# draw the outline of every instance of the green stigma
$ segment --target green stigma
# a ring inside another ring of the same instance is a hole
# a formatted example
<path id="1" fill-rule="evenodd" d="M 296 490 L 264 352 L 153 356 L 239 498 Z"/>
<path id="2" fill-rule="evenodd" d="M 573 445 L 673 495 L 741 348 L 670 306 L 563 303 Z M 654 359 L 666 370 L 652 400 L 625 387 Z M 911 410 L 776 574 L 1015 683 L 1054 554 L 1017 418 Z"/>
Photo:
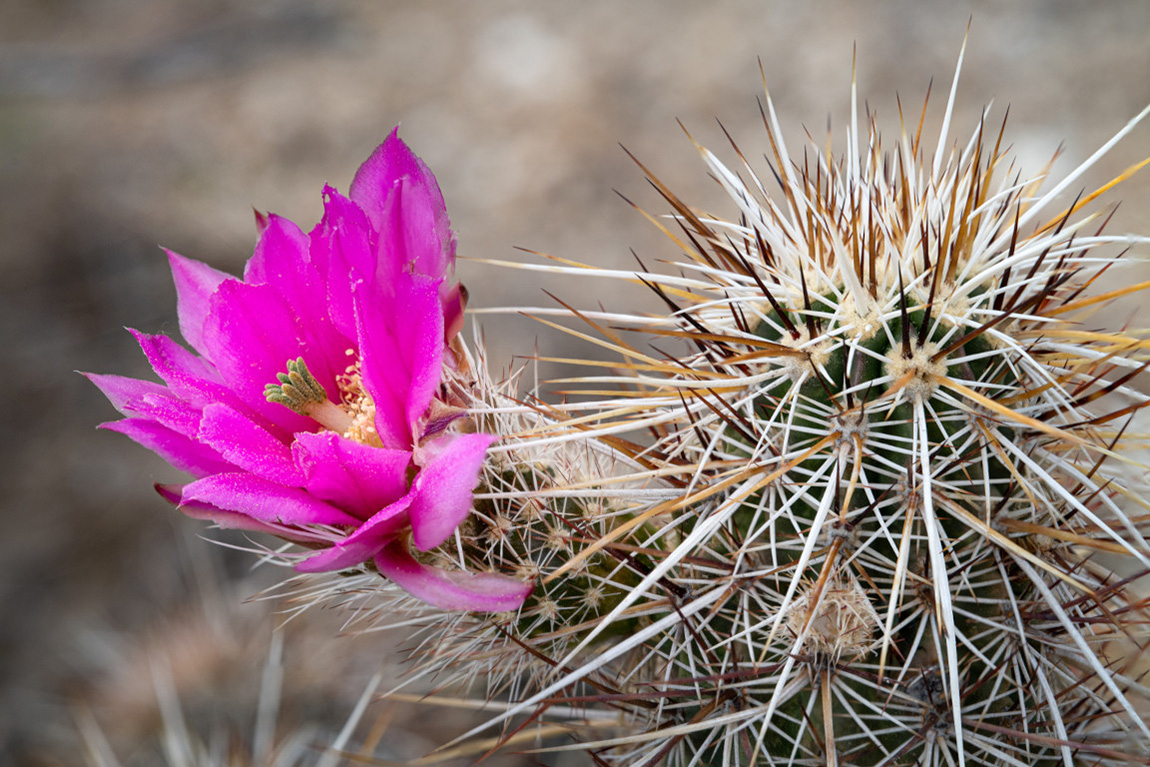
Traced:
<path id="1" fill-rule="evenodd" d="M 287 361 L 287 372 L 276 374 L 280 384 L 267 384 L 264 393 L 268 401 L 286 406 L 298 414 L 311 418 L 327 428 L 341 434 L 347 434 L 355 424 L 354 417 L 329 399 L 326 390 L 310 372 L 303 358 Z"/>
<path id="2" fill-rule="evenodd" d="M 287 372 L 276 374 L 280 384 L 267 384 L 264 393 L 267 401 L 283 405 L 302 415 L 309 416 L 316 406 L 328 401 L 327 393 L 310 372 L 303 358 L 287 361 Z"/>

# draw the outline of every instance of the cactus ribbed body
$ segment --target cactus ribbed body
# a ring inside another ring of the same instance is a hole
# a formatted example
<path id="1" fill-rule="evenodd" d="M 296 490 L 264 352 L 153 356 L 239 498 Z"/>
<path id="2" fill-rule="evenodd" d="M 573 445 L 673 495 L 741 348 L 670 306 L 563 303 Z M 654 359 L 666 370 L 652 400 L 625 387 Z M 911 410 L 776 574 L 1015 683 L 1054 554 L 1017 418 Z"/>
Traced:
<path id="1" fill-rule="evenodd" d="M 1122 482 L 1125 422 L 1147 402 L 1131 383 L 1142 373 L 1150 343 L 1142 336 L 1093 329 L 1088 318 L 1107 297 L 1087 298 L 1086 288 L 1115 257 L 1097 214 L 1060 198 L 1066 182 L 1043 194 L 1039 182 L 1023 183 L 983 124 L 968 144 L 951 152 L 942 133 L 937 156 L 927 159 L 919 137 L 903 135 L 887 155 L 873 121 L 865 136 L 852 121 L 845 157 L 790 163 L 768 99 L 766 113 L 777 192 L 771 193 L 737 147 L 737 170 L 699 146 L 704 162 L 735 203 L 737 215 L 729 220 L 696 211 L 651 177 L 672 208 L 683 257 L 675 273 L 635 272 L 669 307 L 666 317 L 578 314 L 620 353 L 619 375 L 586 379 L 599 401 L 552 408 L 532 435 L 599 458 L 575 473 L 551 467 L 533 495 L 542 513 L 510 526 L 517 541 L 500 556 L 478 555 L 505 569 L 534 561 L 541 586 L 522 612 L 502 625 L 544 668 L 497 721 L 571 700 L 622 712 L 618 733 L 584 745 L 616 763 L 703 765 L 1069 765 L 1147 759 L 1150 734 L 1136 707 L 1146 692 L 1123 656 L 1146 615 L 1130 579 L 1150 568 L 1145 510 Z M 647 352 L 624 331 L 680 341 L 681 353 Z M 530 451 L 507 443 L 521 474 L 490 493 L 514 496 Z M 553 551 L 534 544 L 559 529 L 568 546 Z M 604 380 L 620 384 L 620 396 L 602 398 Z M 591 268 L 555 267 L 557 271 L 593 275 Z"/>

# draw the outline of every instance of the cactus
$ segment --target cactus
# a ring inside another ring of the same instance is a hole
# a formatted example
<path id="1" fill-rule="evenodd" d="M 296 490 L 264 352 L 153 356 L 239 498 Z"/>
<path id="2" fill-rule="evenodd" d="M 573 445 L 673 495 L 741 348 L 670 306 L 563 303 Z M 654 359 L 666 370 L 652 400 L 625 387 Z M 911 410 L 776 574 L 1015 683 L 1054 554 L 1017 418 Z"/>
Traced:
<path id="1" fill-rule="evenodd" d="M 732 141 L 737 167 L 696 145 L 708 169 L 735 204 L 728 220 L 696 211 L 645 170 L 672 210 L 671 225 L 647 215 L 683 252 L 673 270 L 623 273 L 570 264 L 551 267 L 566 274 L 641 281 L 668 306 L 664 317 L 572 311 L 576 334 L 617 352 L 616 374 L 581 378 L 587 395 L 562 405 L 522 404 L 481 384 L 472 407 L 482 429 L 506 436 L 486 472 L 477 518 L 448 549 L 470 569 L 495 569 L 541 579 L 535 593 L 516 614 L 456 620 L 423 646 L 426 668 L 463 682 L 491 674 L 507 742 L 523 743 L 513 717 L 585 719 L 578 743 L 601 763 L 699 765 L 1002 765 L 1148 763 L 1150 731 L 1143 719 L 1147 691 L 1134 658 L 1148 613 L 1137 580 L 1150 571 L 1146 503 L 1130 480 L 1146 468 L 1129 455 L 1144 444 L 1126 428 L 1148 399 L 1135 388 L 1149 362 L 1147 333 L 1100 329 L 1093 315 L 1102 305 L 1150 285 L 1087 292 L 1123 246 L 1148 240 L 1102 234 L 1107 217 L 1090 205 L 1137 167 L 1088 194 L 1064 198 L 1085 170 L 1138 122 L 1136 118 L 1091 159 L 1044 192 L 1044 174 L 1027 181 L 1007 158 L 1004 127 L 992 130 L 984 114 L 969 142 L 947 145 L 958 71 L 936 150 L 930 156 L 918 126 L 885 151 L 873 116 L 861 127 L 855 106 L 842 158 L 820 153 L 790 161 L 769 95 L 763 109 L 776 192 Z M 683 345 L 680 354 L 649 351 L 629 333 Z"/>
<path id="2" fill-rule="evenodd" d="M 426 291 L 436 354 L 421 361 L 420 401 L 404 410 L 403 476 L 393 477 L 406 505 L 427 486 L 419 540 L 413 523 L 396 524 L 371 546 L 369 521 L 350 533 L 345 516 L 283 520 L 278 513 L 243 517 L 183 497 L 185 509 L 327 551 L 266 550 L 267 557 L 309 572 L 283 584 L 298 609 L 334 602 L 352 610 L 348 629 L 407 629 L 411 684 L 432 683 L 436 691 L 476 690 L 498 712 L 429 759 L 509 749 L 588 750 L 598 765 L 1060 765 L 1150 763 L 1149 692 L 1138 656 L 1150 611 L 1139 590 L 1150 569 L 1144 454 L 1147 440 L 1128 427 L 1150 400 L 1139 390 L 1150 356 L 1147 332 L 1102 329 L 1095 313 L 1109 302 L 1150 288 L 1150 281 L 1101 292 L 1096 279 L 1143 238 L 1110 236 L 1095 201 L 1141 166 L 1073 199 L 1067 194 L 1098 159 L 1148 114 L 1146 109 L 1085 163 L 1045 190 L 1046 173 L 1024 181 L 985 113 L 968 142 L 948 144 L 961 56 L 934 152 L 921 137 L 925 114 L 886 151 L 873 115 L 860 125 L 855 90 L 843 157 L 815 152 L 790 160 L 769 94 L 762 109 L 769 151 L 763 173 L 733 143 L 734 167 L 696 143 L 703 162 L 734 204 L 727 219 L 695 210 L 641 166 L 671 208 L 669 221 L 645 214 L 682 252 L 670 270 L 604 270 L 560 260 L 551 271 L 644 284 L 668 309 L 662 316 L 567 308 L 566 330 L 617 355 L 610 374 L 572 379 L 573 395 L 560 402 L 519 394 L 519 375 L 496 384 L 478 343 L 473 351 L 457 336 L 465 294 Z M 95 377 L 123 406 L 154 408 L 155 385 Z M 474 445 L 466 472 L 421 442 L 449 428 L 450 439 Z M 308 371 L 302 357 L 269 388 L 271 404 L 299 404 L 287 389 Z M 466 512 L 473 472 L 479 472 L 472 515 L 447 529 L 440 507 Z M 177 262 L 187 283 L 209 293 L 209 271 Z M 383 380 L 401 369 L 383 349 L 375 373 Z M 313 393 L 341 420 L 349 414 L 317 384 Z M 487 594 L 490 600 L 471 609 L 515 609 L 493 614 L 466 611 L 466 597 Z M 315 442 L 312 425 L 280 436 Z M 279 496 L 301 497 L 291 474 Z M 451 260 L 443 256 L 433 277 L 445 280 Z M 357 456 L 383 445 L 360 440 Z M 386 329 L 401 338 L 407 317 Z"/>

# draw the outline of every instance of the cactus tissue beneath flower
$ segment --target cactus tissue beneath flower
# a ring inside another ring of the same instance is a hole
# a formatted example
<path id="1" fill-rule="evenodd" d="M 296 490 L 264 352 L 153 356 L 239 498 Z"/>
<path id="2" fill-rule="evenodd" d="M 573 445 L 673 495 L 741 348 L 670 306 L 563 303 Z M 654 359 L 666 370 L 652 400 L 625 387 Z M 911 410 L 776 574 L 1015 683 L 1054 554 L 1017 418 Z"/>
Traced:
<path id="1" fill-rule="evenodd" d="M 984 116 L 968 140 L 950 138 L 957 70 L 935 146 L 922 137 L 925 114 L 885 146 L 874 116 L 860 120 L 855 92 L 842 153 L 789 155 L 771 98 L 763 106 L 765 145 L 728 163 L 696 143 L 707 170 L 730 198 L 730 213 L 697 211 L 643 168 L 670 208 L 669 217 L 646 216 L 682 254 L 663 271 L 599 269 L 563 259 L 547 269 L 585 279 L 624 279 L 652 292 L 668 309 L 661 315 L 570 308 L 565 329 L 617 354 L 609 374 L 568 379 L 563 400 L 519 392 L 517 376 L 493 381 L 482 352 L 459 339 L 465 293 L 450 282 L 455 244 L 433 176 L 393 134 L 358 173 L 348 198 L 327 189 L 324 220 L 308 235 L 271 216 L 242 282 L 172 254 L 183 336 L 198 355 L 161 336 L 136 335 L 164 384 L 91 375 L 127 418 L 107 425 L 150 447 L 197 479 L 160 490 L 186 512 L 227 526 L 269 532 L 316 550 L 297 560 L 296 608 L 334 602 L 355 610 L 348 627 L 411 629 L 411 681 L 430 678 L 439 690 L 475 689 L 499 713 L 438 752 L 443 759 L 498 747 L 590 751 L 599 765 L 1057 765 L 1150 763 L 1149 691 L 1136 653 L 1146 639 L 1149 507 L 1125 478 L 1145 471 L 1146 438 L 1130 424 L 1146 408 L 1147 332 L 1105 330 L 1096 311 L 1150 282 L 1105 291 L 1096 280 L 1130 248 L 1145 249 L 1150 237 L 1109 235 L 1099 198 L 1142 166 L 1075 198 L 1078 181 L 1150 111 L 1138 115 L 1095 155 L 1060 180 L 1024 176 L 1009 157 L 1007 133 Z M 369 572 L 345 572 L 369 561 L 404 593 Z"/>

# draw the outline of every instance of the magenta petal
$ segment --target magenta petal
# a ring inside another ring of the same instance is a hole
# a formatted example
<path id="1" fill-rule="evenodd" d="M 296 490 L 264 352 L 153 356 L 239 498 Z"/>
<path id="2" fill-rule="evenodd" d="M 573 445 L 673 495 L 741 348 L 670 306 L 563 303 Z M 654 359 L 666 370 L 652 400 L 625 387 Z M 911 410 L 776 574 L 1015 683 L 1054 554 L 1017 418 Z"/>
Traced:
<path id="1" fill-rule="evenodd" d="M 393 279 L 395 274 L 404 272 L 443 280 L 452 270 L 453 261 L 447 253 L 443 233 L 438 231 L 424 208 L 425 201 L 409 176 L 397 180 L 381 208 L 382 215 L 373 221 L 378 231 L 378 274 L 382 280 Z"/>
<path id="2" fill-rule="evenodd" d="M 445 341 L 449 342 L 462 330 L 467 299 L 467 291 L 461 283 L 457 283 L 449 287 L 445 284 L 440 287 L 444 316 L 444 333 Z"/>
<path id="3" fill-rule="evenodd" d="M 383 301 L 365 286 L 363 294 L 356 292 L 355 301 L 364 384 L 376 408 L 376 428 L 384 446 L 399 448 L 411 448 L 415 423 L 427 410 L 439 384 L 444 350 L 442 311 L 436 283 L 404 273 L 397 276 L 392 300 Z"/>
<path id="4" fill-rule="evenodd" d="M 185 502 L 182 498 L 182 486 L 176 485 L 156 484 L 155 489 L 163 498 L 179 508 L 182 513 L 191 518 L 212 521 L 221 528 L 265 532 L 282 535 L 283 529 L 259 521 L 240 513 L 222 510 L 205 503 L 191 501 Z"/>
<path id="5" fill-rule="evenodd" d="M 145 396 L 154 394 L 169 395 L 168 389 L 163 385 L 150 381 L 115 375 L 80 373 L 98 387 L 116 409 L 123 415 L 138 414 L 139 409 L 145 405 Z"/>
<path id="6" fill-rule="evenodd" d="M 388 229 L 392 231 L 391 237 L 398 249 L 390 253 L 393 263 L 403 266 L 411 265 L 416 273 L 437 278 L 449 274 L 453 265 L 455 245 L 442 194 L 434 176 L 425 164 L 397 137 L 398 126 L 358 170 L 349 190 L 350 199 L 361 207 L 383 239 L 388 238 Z M 389 203 L 394 204 L 395 219 L 388 214 Z M 388 199 L 396 195 L 402 197 L 401 201 Z"/>
<path id="7" fill-rule="evenodd" d="M 265 479 L 284 485 L 302 487 L 304 483 L 303 473 L 296 466 L 290 447 L 251 418 L 224 404 L 214 403 L 205 407 L 199 429 L 199 439 L 215 449 L 230 462 Z"/>
<path id="8" fill-rule="evenodd" d="M 413 558 L 403 541 L 392 541 L 374 558 L 379 571 L 413 596 L 433 606 L 448 610 L 459 610 L 479 612 L 502 612 L 518 609 L 533 590 L 533 584 L 519 581 L 499 574 L 446 571 L 419 562 Z"/>
<path id="9" fill-rule="evenodd" d="M 309 557 L 296 565 L 295 569 L 300 572 L 320 572 L 340 570 L 355 566 L 374 557 L 408 525 L 407 510 L 411 501 L 410 496 L 406 496 L 376 513 L 344 540 L 332 547 Z"/>
<path id="10" fill-rule="evenodd" d="M 268 402 L 264 395 L 265 385 L 277 382 L 278 373 L 286 371 L 287 362 L 303 355 L 309 367 L 325 356 L 306 346 L 295 311 L 275 287 L 268 285 L 251 285 L 230 281 L 222 284 L 212 296 L 212 307 L 204 326 L 204 342 L 219 373 L 246 405 L 278 426 L 291 432 L 311 431 L 317 428 L 314 422 L 282 405 Z M 312 372 L 331 397 L 335 388 L 335 381 L 331 375 L 321 376 L 318 363 Z"/>
<path id="11" fill-rule="evenodd" d="M 99 427 L 124 434 L 139 444 L 155 452 L 174 467 L 198 477 L 224 472 L 234 471 L 235 467 L 223 459 L 217 452 L 206 445 L 146 418 L 126 418 L 121 420 L 103 424 Z"/>
<path id="12" fill-rule="evenodd" d="M 190 438 L 195 438 L 198 432 L 201 415 L 199 409 L 174 396 L 166 387 L 153 382 L 112 375 L 83 374 L 101 390 L 119 412 L 127 416 L 136 416 L 154 421 Z"/>
<path id="13" fill-rule="evenodd" d="M 413 502 L 409 511 L 411 519 L 413 541 L 420 550 L 427 551 L 443 543 L 455 530 L 471 511 L 473 500 L 473 490 L 477 483 L 487 448 L 496 439 L 493 435 L 474 433 L 447 436 L 436 442 L 436 447 L 445 442 L 428 464 L 424 466 L 414 480 L 412 487 Z"/>
<path id="14" fill-rule="evenodd" d="M 169 394 L 146 395 L 143 405 L 139 411 L 140 415 L 150 418 L 165 426 L 189 438 L 195 438 L 198 431 L 201 418 L 201 410 Z"/>
<path id="15" fill-rule="evenodd" d="M 312 494 L 356 516 L 366 520 L 378 511 L 403 497 L 408 491 L 407 472 L 412 456 L 406 451 L 383 449 L 360 444 L 332 432 L 321 432 L 313 434 L 298 434 L 292 450 L 295 461 L 305 479 L 304 486 Z"/>
<path id="16" fill-rule="evenodd" d="M 346 352 L 354 335 L 343 335 L 336 330 L 328 311 L 328 291 L 326 282 L 310 259 L 310 240 L 292 221 L 271 214 L 253 255 L 245 269 L 245 282 L 250 285 L 269 285 L 275 288 L 292 311 L 301 340 L 311 352 L 307 361 L 311 372 L 330 392 L 337 376 L 343 373 L 348 363 Z"/>
<path id="17" fill-rule="evenodd" d="M 324 217 L 310 234 L 310 254 L 312 262 L 326 281 L 329 316 L 337 330 L 349 338 L 356 338 L 356 328 L 352 294 L 353 286 L 364 281 L 374 282 L 377 265 L 373 231 L 367 218 L 359 207 L 330 187 L 324 189 Z"/>
<path id="18" fill-rule="evenodd" d="M 184 501 L 199 501 L 226 511 L 235 511 L 262 521 L 289 524 L 357 525 L 360 521 L 299 489 L 287 487 L 245 472 L 219 474 L 198 480 L 185 486 L 183 492 Z"/>
<path id="19" fill-rule="evenodd" d="M 177 309 L 181 334 L 190 346 L 202 354 L 204 353 L 202 334 L 204 321 L 208 313 L 210 297 L 215 290 L 223 281 L 234 278 L 201 262 L 187 258 L 166 249 L 177 294 Z"/>
<path id="20" fill-rule="evenodd" d="M 265 216 L 264 224 L 252 256 L 245 265 L 243 281 L 248 284 L 264 284 L 294 282 L 301 270 L 301 265 L 309 264 L 309 245 L 306 235 L 291 221 L 275 214 Z"/>
<path id="21" fill-rule="evenodd" d="M 156 483 L 154 487 L 158 494 L 173 505 L 177 506 L 181 504 L 181 500 L 183 485 Z"/>
<path id="22" fill-rule="evenodd" d="M 214 367 L 205 360 L 193 354 L 167 336 L 146 334 L 132 330 L 133 334 L 156 373 L 176 396 L 197 407 L 202 407 L 214 401 L 221 401 L 240 406 L 240 401 L 223 383 Z"/>

